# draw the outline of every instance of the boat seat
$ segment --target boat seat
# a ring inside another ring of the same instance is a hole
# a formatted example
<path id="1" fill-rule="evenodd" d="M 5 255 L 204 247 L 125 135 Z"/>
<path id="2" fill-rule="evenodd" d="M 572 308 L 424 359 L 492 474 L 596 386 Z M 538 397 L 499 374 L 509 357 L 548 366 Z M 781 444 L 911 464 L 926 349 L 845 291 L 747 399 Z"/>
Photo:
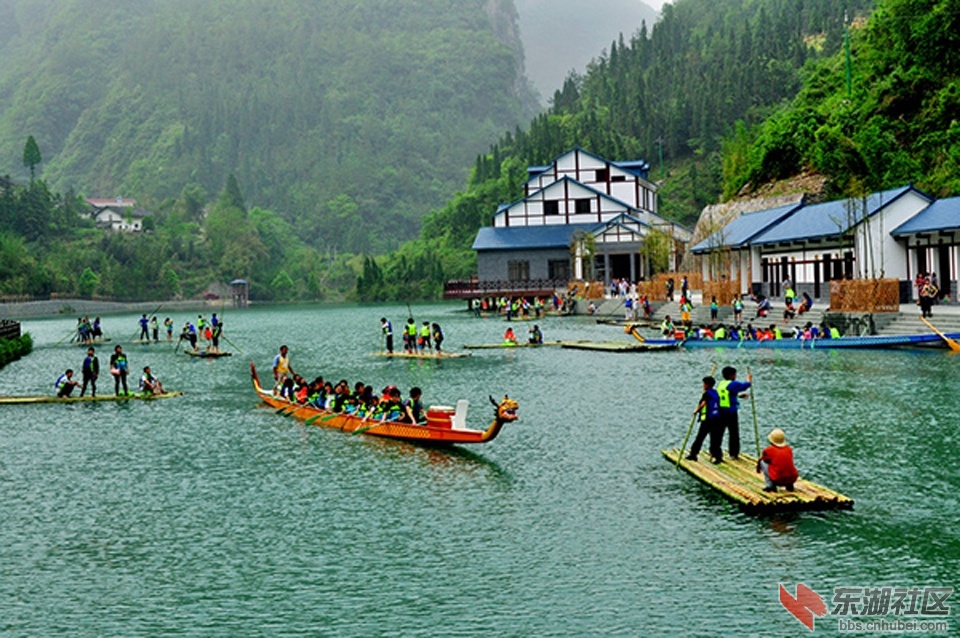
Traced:
<path id="1" fill-rule="evenodd" d="M 466 429 L 466 417 L 469 405 L 469 400 L 465 399 L 459 399 L 457 402 L 454 414 L 452 420 L 452 428 L 457 429 Z"/>

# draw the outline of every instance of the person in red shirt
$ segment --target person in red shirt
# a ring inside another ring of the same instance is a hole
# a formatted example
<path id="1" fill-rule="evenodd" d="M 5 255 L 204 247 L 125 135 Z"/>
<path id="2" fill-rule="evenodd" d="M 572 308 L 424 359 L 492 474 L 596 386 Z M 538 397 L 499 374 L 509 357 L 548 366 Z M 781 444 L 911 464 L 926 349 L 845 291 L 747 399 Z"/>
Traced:
<path id="1" fill-rule="evenodd" d="M 781 429 L 777 428 L 768 434 L 768 439 L 772 445 L 764 449 L 757 463 L 756 471 L 764 474 L 765 484 L 763 491 L 770 492 L 778 492 L 777 486 L 785 486 L 788 491 L 794 491 L 794 484 L 799 478 L 797 469 L 794 464 L 792 448 L 786 444 L 785 435 Z"/>

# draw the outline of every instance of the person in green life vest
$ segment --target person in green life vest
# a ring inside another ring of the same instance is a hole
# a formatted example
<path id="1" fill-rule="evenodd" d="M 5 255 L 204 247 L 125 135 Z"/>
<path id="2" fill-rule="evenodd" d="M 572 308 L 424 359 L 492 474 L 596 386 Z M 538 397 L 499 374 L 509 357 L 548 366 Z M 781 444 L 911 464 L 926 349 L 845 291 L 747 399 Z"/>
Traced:
<path id="1" fill-rule="evenodd" d="M 770 331 L 773 335 L 773 340 L 781 340 L 783 337 L 782 333 L 779 327 L 775 324 L 770 324 Z"/>
<path id="2" fill-rule="evenodd" d="M 423 354 L 426 350 L 430 350 L 432 353 L 431 338 L 431 332 L 429 322 L 425 321 L 419 331 L 419 336 L 417 344 L 420 353 Z"/>
<path id="3" fill-rule="evenodd" d="M 741 394 L 751 387 L 752 381 L 752 375 L 748 374 L 747 382 L 743 382 L 736 379 L 737 373 L 736 369 L 730 366 L 725 366 L 722 371 L 722 380 L 717 384 L 716 389 L 719 396 L 720 432 L 721 440 L 724 431 L 729 433 L 728 448 L 730 456 L 734 461 L 738 458 L 740 450 L 739 426 L 738 415 L 739 404 L 738 397 L 747 397 Z"/>
<path id="4" fill-rule="evenodd" d="M 732 303 L 734 315 L 734 323 L 738 324 L 742 322 L 742 316 L 744 305 L 740 294 L 736 294 Z"/>
<path id="5" fill-rule="evenodd" d="M 223 321 L 219 320 L 212 328 L 211 333 L 211 340 L 212 344 L 208 351 L 218 353 L 220 352 L 219 346 L 219 342 L 222 335 L 223 327 Z"/>
<path id="6" fill-rule="evenodd" d="M 676 330 L 670 316 L 666 315 L 663 321 L 660 326 L 661 331 L 663 335 L 669 338 L 673 338 Z"/>
<path id="7" fill-rule="evenodd" d="M 529 331 L 530 336 L 528 340 L 529 344 L 536 344 L 538 345 L 543 343 L 543 335 L 538 325 L 534 325 Z"/>
<path id="8" fill-rule="evenodd" d="M 152 375 L 150 366 L 146 366 L 143 370 L 143 374 L 140 379 L 139 386 L 141 393 L 146 394 L 158 395 L 165 393 L 162 384 L 158 378 Z"/>
<path id="9" fill-rule="evenodd" d="M 714 340 L 722 340 L 727 339 L 727 332 L 725 327 L 723 324 L 719 324 L 714 332 Z"/>
<path id="10" fill-rule="evenodd" d="M 174 326 L 173 320 L 168 316 L 164 321 L 164 325 L 166 330 L 167 340 L 168 342 L 172 341 L 172 337 Z"/>
<path id="11" fill-rule="evenodd" d="M 710 315 L 711 323 L 715 323 L 718 318 L 719 305 L 716 296 L 713 296 L 710 305 Z"/>
<path id="12" fill-rule="evenodd" d="M 409 317 L 406 325 L 405 325 L 403 334 L 404 346 L 404 351 L 407 353 L 412 354 L 416 353 L 416 347 L 417 327 L 413 318 Z"/>
<path id="13" fill-rule="evenodd" d="M 82 385 L 80 395 L 81 397 L 85 395 L 88 383 L 91 387 L 91 396 L 96 397 L 96 382 L 99 375 L 99 361 L 95 354 L 95 349 L 91 346 L 87 351 L 87 355 L 82 364 Z"/>
<path id="14" fill-rule="evenodd" d="M 60 375 L 55 383 L 56 395 L 59 398 L 69 397 L 75 387 L 76 387 L 80 384 L 72 379 L 74 372 L 72 369 L 67 369 L 64 374 Z"/>
<path id="15" fill-rule="evenodd" d="M 126 356 L 122 350 L 122 346 L 117 345 L 110 359 L 110 371 L 115 380 L 115 390 L 116 396 L 121 396 L 120 390 L 121 384 L 123 388 L 123 395 L 128 395 L 127 378 L 129 370 L 129 365 Z"/>

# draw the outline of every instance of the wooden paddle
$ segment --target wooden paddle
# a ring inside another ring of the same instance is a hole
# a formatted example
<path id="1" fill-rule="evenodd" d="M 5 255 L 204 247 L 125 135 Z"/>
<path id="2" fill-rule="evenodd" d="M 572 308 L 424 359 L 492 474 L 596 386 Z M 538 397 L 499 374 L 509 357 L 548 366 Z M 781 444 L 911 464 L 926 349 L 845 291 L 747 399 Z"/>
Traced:
<path id="1" fill-rule="evenodd" d="M 304 423 L 304 425 L 311 425 L 319 420 L 321 423 L 333 418 L 338 415 L 335 412 L 334 414 L 324 415 L 317 415 L 308 419 Z"/>
<path id="2" fill-rule="evenodd" d="M 946 342 L 951 351 L 956 352 L 960 352 L 960 344 L 948 337 L 925 318 L 921 316 L 920 320 L 935 332 L 942 339 Z"/>
<path id="3" fill-rule="evenodd" d="M 747 367 L 748 376 L 751 378 L 750 395 L 755 434 L 755 438 L 757 453 L 758 458 L 761 453 L 757 414 L 754 393 L 754 385 L 752 379 L 752 375 L 749 364 Z"/>
<path id="4" fill-rule="evenodd" d="M 377 421 L 371 425 L 364 427 L 358 429 L 351 432 L 351 435 L 356 435 L 361 434 L 380 425 L 384 425 L 388 422 Z"/>

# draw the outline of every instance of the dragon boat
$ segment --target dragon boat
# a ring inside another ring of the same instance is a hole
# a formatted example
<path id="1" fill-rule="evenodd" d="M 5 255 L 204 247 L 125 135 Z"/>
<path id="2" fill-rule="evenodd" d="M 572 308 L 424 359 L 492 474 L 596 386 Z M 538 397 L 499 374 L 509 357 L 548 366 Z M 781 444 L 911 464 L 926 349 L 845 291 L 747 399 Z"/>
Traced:
<path id="1" fill-rule="evenodd" d="M 944 334 L 940 333 L 928 334 L 848 336 L 836 338 L 808 339 L 787 338 L 770 340 L 661 339 L 645 339 L 636 327 L 627 326 L 624 331 L 633 336 L 639 343 L 655 345 L 679 344 L 687 348 L 775 349 L 788 350 L 847 349 L 876 349 L 906 347 L 944 347 L 949 345 L 952 349 L 957 344 L 950 345 L 953 341 L 960 338 L 960 333 Z"/>
<path id="2" fill-rule="evenodd" d="M 325 426 L 354 434 L 362 434 L 405 441 L 411 443 L 432 445 L 476 444 L 489 442 L 496 438 L 505 424 L 517 420 L 517 402 L 505 396 L 499 403 L 489 397 L 495 409 L 494 419 L 486 430 L 467 429 L 465 424 L 468 401 L 459 400 L 456 407 L 432 406 L 426 410 L 427 421 L 425 425 L 394 422 L 383 422 L 343 413 L 338 413 L 289 401 L 272 393 L 261 386 L 255 366 L 251 362 L 251 375 L 255 392 L 264 403 L 276 409 L 278 413 L 301 420 L 307 425 Z"/>
<path id="3" fill-rule="evenodd" d="M 160 394 L 152 394 L 132 393 L 120 396 L 109 394 L 105 395 L 76 397 L 38 396 L 14 396 L 0 397 L 0 405 L 17 404 L 58 403 L 112 402 L 120 402 L 134 400 L 143 400 L 150 401 L 183 396 L 183 391 L 174 391 Z"/>
<path id="4" fill-rule="evenodd" d="M 946 344 L 937 334 L 913 334 L 911 335 L 891 335 L 847 336 L 838 338 L 805 340 L 797 339 L 761 340 L 722 340 L 700 339 L 675 340 L 671 339 L 644 339 L 645 344 L 660 344 L 681 343 L 684 348 L 718 348 L 751 349 L 810 350 L 837 349 L 878 349 L 902 347 L 927 346 L 940 347 Z M 960 333 L 945 335 L 954 340 L 960 339 Z"/>

